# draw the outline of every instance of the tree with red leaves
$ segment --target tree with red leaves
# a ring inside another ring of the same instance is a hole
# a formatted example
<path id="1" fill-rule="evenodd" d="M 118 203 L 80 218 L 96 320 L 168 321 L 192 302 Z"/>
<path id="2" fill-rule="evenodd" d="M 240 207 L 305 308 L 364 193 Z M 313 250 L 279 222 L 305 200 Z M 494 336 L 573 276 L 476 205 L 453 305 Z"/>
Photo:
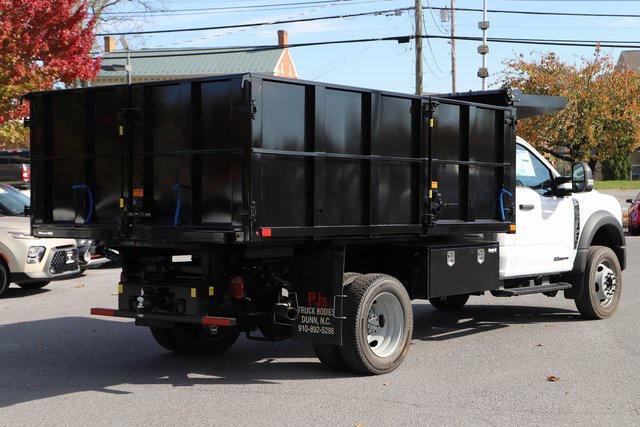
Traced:
<path id="1" fill-rule="evenodd" d="M 71 84 L 79 80 L 89 80 L 94 78 L 99 69 L 99 59 L 91 58 L 90 53 L 94 40 L 93 32 L 96 18 L 89 18 L 87 0 L 0 0 L 0 123 L 9 122 L 27 114 L 28 108 L 26 104 L 21 104 L 20 97 L 27 92 L 52 88 L 54 84 Z"/>

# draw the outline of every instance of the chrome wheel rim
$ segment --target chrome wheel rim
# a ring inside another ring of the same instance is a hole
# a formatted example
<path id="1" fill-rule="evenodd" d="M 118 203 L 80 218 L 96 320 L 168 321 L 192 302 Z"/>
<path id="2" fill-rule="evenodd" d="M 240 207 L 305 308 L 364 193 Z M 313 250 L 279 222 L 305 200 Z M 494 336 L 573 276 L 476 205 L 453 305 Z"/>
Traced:
<path id="1" fill-rule="evenodd" d="M 596 296 L 599 302 L 602 307 L 607 307 L 612 304 L 616 293 L 618 289 L 618 283 L 614 268 L 610 261 L 604 260 L 597 266 L 594 283 Z"/>
<path id="2" fill-rule="evenodd" d="M 369 306 L 367 318 L 367 325 L 366 336 L 369 347 L 375 355 L 382 358 L 392 355 L 398 347 L 401 341 L 404 330 L 404 312 L 402 306 L 396 296 L 387 292 L 383 292 L 376 297 Z"/>

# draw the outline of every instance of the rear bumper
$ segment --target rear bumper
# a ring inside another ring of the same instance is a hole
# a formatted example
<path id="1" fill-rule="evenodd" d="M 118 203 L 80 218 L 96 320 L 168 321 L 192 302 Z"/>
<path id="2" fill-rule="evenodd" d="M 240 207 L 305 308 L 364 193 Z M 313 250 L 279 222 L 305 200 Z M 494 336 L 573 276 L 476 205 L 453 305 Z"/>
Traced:
<path id="1" fill-rule="evenodd" d="M 129 311 L 104 308 L 91 308 L 90 315 L 126 318 L 156 322 L 180 323 L 195 324 L 206 326 L 223 326 L 228 327 L 237 325 L 237 319 L 228 317 L 202 316 L 185 315 L 185 316 L 168 315 L 149 313 L 136 313 Z"/>

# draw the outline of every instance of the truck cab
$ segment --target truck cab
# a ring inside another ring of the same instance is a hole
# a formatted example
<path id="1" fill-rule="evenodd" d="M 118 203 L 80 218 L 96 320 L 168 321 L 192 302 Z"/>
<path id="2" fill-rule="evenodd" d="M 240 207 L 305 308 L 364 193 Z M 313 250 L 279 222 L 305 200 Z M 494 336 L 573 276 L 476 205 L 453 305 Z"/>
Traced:
<path id="1" fill-rule="evenodd" d="M 596 219 L 603 223 L 598 239 L 615 252 L 621 265 L 624 265 L 624 235 L 622 229 L 621 207 L 614 197 L 600 193 L 588 187 L 579 192 L 571 191 L 569 183 L 554 188 L 554 180 L 562 177 L 547 160 L 522 138 L 518 137 L 516 141 L 516 215 L 517 231 L 513 234 L 498 234 L 501 249 L 500 276 L 503 280 L 521 277 L 564 274 L 573 270 L 575 264 L 583 262 L 585 245 L 587 241 L 591 242 L 599 230 L 593 230 L 593 226 L 585 227 Z"/>
<path id="2" fill-rule="evenodd" d="M 620 295 L 621 278 L 620 273 L 626 266 L 625 238 L 622 223 L 622 211 L 619 202 L 612 196 L 602 194 L 594 190 L 591 172 L 585 164 L 574 166 L 572 180 L 562 177 L 546 159 L 521 137 L 516 138 L 516 181 L 515 210 L 517 229 L 516 233 L 496 235 L 500 245 L 500 277 L 503 282 L 503 289 L 492 292 L 499 296 L 509 296 L 527 293 L 534 290 L 541 291 L 546 285 L 551 291 L 547 295 L 554 296 L 558 291 L 564 290 L 566 298 L 575 299 L 580 312 L 587 318 L 602 318 L 610 316 L 615 311 Z M 566 282 L 566 290 L 557 284 Z M 583 184 L 576 185 L 576 179 Z M 508 290 L 515 286 L 513 293 Z"/>

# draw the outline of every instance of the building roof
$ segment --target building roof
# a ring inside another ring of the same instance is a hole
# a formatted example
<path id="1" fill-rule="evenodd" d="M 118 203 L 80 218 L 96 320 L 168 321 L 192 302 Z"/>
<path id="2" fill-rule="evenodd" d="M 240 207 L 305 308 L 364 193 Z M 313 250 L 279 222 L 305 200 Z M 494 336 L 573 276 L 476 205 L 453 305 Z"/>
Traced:
<path id="1" fill-rule="evenodd" d="M 247 72 L 273 74 L 282 56 L 284 49 L 263 50 L 254 50 L 238 52 L 230 49 L 192 48 L 188 49 L 136 50 L 130 51 L 133 78 L 153 79 L 154 77 L 163 78 L 167 77 L 243 73 Z M 126 64 L 126 51 L 119 50 L 103 54 L 102 65 Z M 125 79 L 126 71 L 110 71 L 100 70 L 96 80 Z M 204 56 L 202 52 L 215 52 Z M 190 53 L 198 53 L 198 55 L 185 55 Z"/>
<path id="2" fill-rule="evenodd" d="M 617 66 L 619 67 L 623 66 L 633 70 L 640 71 L 640 50 L 626 50 L 621 52 L 618 61 Z"/>

